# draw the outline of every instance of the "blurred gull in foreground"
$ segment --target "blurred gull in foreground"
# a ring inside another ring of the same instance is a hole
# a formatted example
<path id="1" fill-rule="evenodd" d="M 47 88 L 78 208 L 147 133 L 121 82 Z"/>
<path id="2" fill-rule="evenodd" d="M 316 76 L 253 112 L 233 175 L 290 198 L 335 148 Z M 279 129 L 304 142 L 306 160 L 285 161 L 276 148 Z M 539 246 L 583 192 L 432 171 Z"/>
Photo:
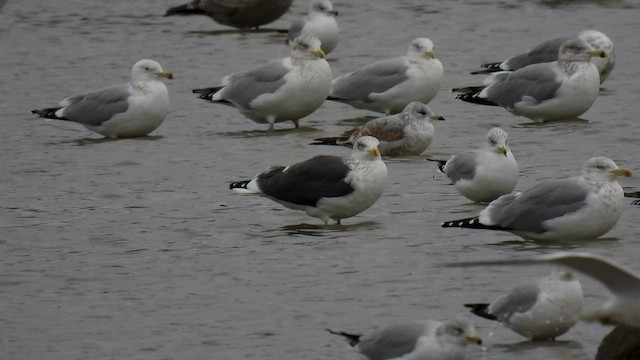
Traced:
<path id="1" fill-rule="evenodd" d="M 505 71 L 494 73 L 485 79 L 483 85 L 452 89 L 459 93 L 456 98 L 466 102 L 503 107 L 515 115 L 523 116 L 538 122 L 576 118 L 590 109 L 599 94 L 600 78 L 597 68 L 589 59 L 596 56 L 603 57 L 607 56 L 603 50 L 595 50 L 586 41 L 579 39 L 573 39 L 562 44 L 559 51 L 558 60 L 554 62 L 534 64 L 524 67 L 513 72 Z"/>
<path id="2" fill-rule="evenodd" d="M 176 15 L 205 15 L 210 17 L 219 24 L 230 26 L 242 29 L 257 28 L 272 22 L 281 17 L 290 7 L 294 0 L 194 0 L 189 3 L 171 8 L 166 12 L 165 16 Z"/>
<path id="3" fill-rule="evenodd" d="M 271 61 L 244 72 L 231 74 L 223 78 L 222 86 L 192 90 L 203 99 L 235 106 L 246 117 L 256 122 L 269 124 L 269 129 L 274 130 L 274 123 L 286 121 L 292 121 L 297 129 L 299 125 L 299 119 L 311 114 L 322 105 L 330 91 L 332 78 L 330 66 L 324 58 L 324 53 L 320 48 L 320 42 L 316 37 L 301 36 L 292 43 L 291 57 Z"/>
<path id="4" fill-rule="evenodd" d="M 403 359 L 430 360 L 461 360 L 465 358 L 465 349 L 468 343 L 481 344 L 482 340 L 476 333 L 473 324 L 464 318 L 459 318 L 454 320 L 442 321 L 429 320 L 398 324 L 383 328 L 363 336 L 340 331 L 327 330 L 332 334 L 342 336 L 349 340 L 349 344 L 370 360 Z"/>
<path id="5" fill-rule="evenodd" d="M 41 117 L 76 122 L 97 133 L 110 138 L 123 138 L 144 136 L 156 129 L 162 124 L 169 110 L 169 95 L 166 85 L 159 79 L 164 78 L 173 79 L 173 75 L 169 72 L 164 71 L 156 61 L 145 59 L 139 61 L 132 67 L 131 82 L 112 86 L 92 93 L 70 97 L 63 100 L 58 107 L 31 111 Z"/>
<path id="6" fill-rule="evenodd" d="M 464 304 L 476 315 L 491 320 L 498 321 L 511 330 L 531 340 L 543 340 L 554 339 L 570 330 L 576 323 L 582 310 L 583 295 L 580 283 L 569 271 L 555 271 L 548 276 L 535 281 L 530 281 L 517 286 L 507 294 L 500 297 L 489 304 L 485 303 Z"/>
<path id="7" fill-rule="evenodd" d="M 417 38 L 411 42 L 407 54 L 404 56 L 385 60 L 366 66 L 355 72 L 340 76 L 333 81 L 331 94 L 328 99 L 348 104 L 356 108 L 365 109 L 388 114 L 394 114 L 402 111 L 409 103 L 416 101 L 427 104 L 436 96 L 442 84 L 443 72 L 443 66 L 436 57 L 432 41 L 426 38 Z"/>
<path id="8" fill-rule="evenodd" d="M 380 156 L 377 139 L 367 136 L 359 139 L 355 142 L 351 157 L 345 158 L 334 156 L 320 155 L 303 162 L 286 167 L 282 166 L 275 166 L 268 170 L 255 176 L 252 180 L 247 180 L 230 183 L 230 188 L 239 192 L 260 194 L 289 208 L 304 211 L 310 216 L 320 218 L 326 225 L 332 218 L 339 224 L 343 218 L 355 216 L 372 206 L 382 194 L 387 182 L 387 168 Z"/>
<path id="9" fill-rule="evenodd" d="M 361 127 L 345 131 L 338 137 L 317 138 L 312 145 L 331 145 L 352 146 L 359 137 L 366 136 L 374 136 L 380 141 L 379 149 L 382 156 L 393 156 L 418 155 L 428 148 L 434 137 L 434 128 L 431 120 L 444 120 L 444 118 L 434 114 L 428 106 L 418 102 L 411 102 L 401 113 L 371 120 Z"/>
<path id="10" fill-rule="evenodd" d="M 598 321 L 604 324 L 623 324 L 640 327 L 640 277 L 614 264 L 605 258 L 585 252 L 559 252 L 552 254 L 535 256 L 524 258 L 518 258 L 472 261 L 448 264 L 451 267 L 497 265 L 522 265 L 544 263 L 563 265 L 586 274 L 602 283 L 615 297 L 609 301 L 605 302 L 599 309 L 581 314 L 581 320 L 592 321 Z"/>
<path id="11" fill-rule="evenodd" d="M 299 19 L 292 24 L 289 30 L 286 42 L 289 46 L 295 39 L 301 35 L 315 36 L 320 40 L 322 50 L 327 54 L 333 51 L 337 46 L 339 39 L 339 29 L 335 17 L 339 13 L 333 9 L 332 3 L 328 0 L 313 0 L 310 6 L 308 15 L 303 18 Z"/>
<path id="12" fill-rule="evenodd" d="M 605 57 L 594 57 L 590 60 L 595 64 L 600 74 L 600 83 L 604 82 L 610 74 L 615 66 L 616 60 L 616 54 L 613 42 L 604 34 L 595 30 L 584 30 L 572 36 L 568 36 L 558 37 L 544 42 L 522 54 L 508 58 L 502 62 L 488 63 L 480 66 L 486 69 L 473 72 L 471 74 L 486 74 L 501 71 L 514 71 L 532 64 L 557 61 L 560 47 L 563 43 L 574 38 L 578 38 L 584 40 L 596 50 L 601 50 L 605 52 Z"/>
<path id="13" fill-rule="evenodd" d="M 508 145 L 508 133 L 500 128 L 496 127 L 489 130 L 486 137 L 482 148 L 465 152 L 452 156 L 449 160 L 443 161 L 428 159 L 433 161 L 437 161 L 439 170 L 449 178 L 457 190 L 465 197 L 475 202 L 485 202 L 492 201 L 501 196 L 512 192 L 518 181 L 519 167 Z"/>
<path id="14" fill-rule="evenodd" d="M 618 221 L 623 205 L 623 191 L 616 179 L 620 176 L 631 176 L 631 170 L 618 167 L 613 160 L 604 157 L 594 157 L 584 163 L 581 176 L 564 179 L 542 181 L 530 188 L 518 193 L 504 195 L 493 201 L 477 216 L 443 223 L 442 227 L 455 227 L 509 231 L 524 238 L 538 240 L 572 240 L 595 239 L 607 233 Z"/>

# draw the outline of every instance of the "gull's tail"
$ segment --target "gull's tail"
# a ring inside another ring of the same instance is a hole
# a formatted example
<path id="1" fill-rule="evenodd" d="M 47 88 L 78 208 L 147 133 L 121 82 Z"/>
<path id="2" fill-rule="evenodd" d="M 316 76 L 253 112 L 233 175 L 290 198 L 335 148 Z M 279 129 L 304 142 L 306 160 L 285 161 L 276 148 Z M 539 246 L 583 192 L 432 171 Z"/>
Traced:
<path id="1" fill-rule="evenodd" d="M 342 331 L 336 331 L 329 329 L 324 329 L 327 331 L 331 334 L 340 336 L 344 337 L 349 341 L 349 345 L 353 347 L 355 347 L 360 341 L 360 339 L 362 335 L 349 333 Z"/>
<path id="2" fill-rule="evenodd" d="M 480 317 L 491 320 L 497 321 L 497 317 L 494 315 L 489 313 L 488 310 L 490 304 L 483 304 L 480 303 L 476 304 L 464 304 L 465 308 L 470 308 L 470 312 Z"/>
<path id="3" fill-rule="evenodd" d="M 193 6 L 193 5 L 190 1 L 190 3 L 182 5 L 169 8 L 166 12 L 164 16 L 179 15 L 206 15 L 206 12 Z"/>
<path id="4" fill-rule="evenodd" d="M 31 112 L 38 115 L 43 118 L 55 119 L 60 120 L 65 120 L 69 121 L 69 119 L 62 117 L 56 116 L 56 112 L 62 108 L 60 107 L 56 107 L 54 108 L 49 108 L 37 110 L 32 110 Z"/>

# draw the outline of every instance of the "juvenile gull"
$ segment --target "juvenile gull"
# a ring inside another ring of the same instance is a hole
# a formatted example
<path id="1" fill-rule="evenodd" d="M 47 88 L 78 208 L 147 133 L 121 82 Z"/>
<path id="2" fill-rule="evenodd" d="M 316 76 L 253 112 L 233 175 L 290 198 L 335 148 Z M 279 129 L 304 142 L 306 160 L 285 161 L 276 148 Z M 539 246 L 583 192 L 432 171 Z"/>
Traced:
<path id="1" fill-rule="evenodd" d="M 640 277 L 602 257 L 584 252 L 558 252 L 553 254 L 533 256 L 525 258 L 516 258 L 474 261 L 448 264 L 453 267 L 466 266 L 497 265 L 521 265 L 543 263 L 549 263 L 563 265 L 581 272 L 597 280 L 607 287 L 614 297 L 595 310 L 584 313 L 580 316 L 581 320 L 596 321 L 606 324 L 624 324 L 640 328 Z"/>
<path id="2" fill-rule="evenodd" d="M 164 120 L 169 110 L 169 96 L 167 88 L 160 78 L 173 79 L 173 75 L 161 68 L 160 64 L 153 60 L 146 59 L 138 61 L 132 68 L 131 82 L 112 86 L 87 94 L 70 97 L 61 101 L 58 107 L 31 111 L 41 117 L 53 119 L 64 120 L 80 123 L 90 130 L 109 138 L 123 138 L 143 136 L 158 128 Z"/>
<path id="3" fill-rule="evenodd" d="M 255 28 L 265 25 L 274 21 L 281 17 L 290 7 L 294 0 L 194 0 L 186 4 L 168 9 L 165 16 L 176 15 L 205 15 L 210 17 L 217 23 L 242 29 Z"/>
<path id="4" fill-rule="evenodd" d="M 299 125 L 299 119 L 309 115 L 322 105 L 331 89 L 331 68 L 324 58 L 325 54 L 320 48 L 320 42 L 316 37 L 300 36 L 292 44 L 291 56 L 286 58 L 274 60 L 245 72 L 232 74 L 223 78 L 221 86 L 217 87 L 193 90 L 194 93 L 198 93 L 202 99 L 234 105 L 246 117 L 258 123 L 268 123 L 270 131 L 274 129 L 274 123 L 286 121 L 292 121 L 297 129 Z"/>
<path id="5" fill-rule="evenodd" d="M 570 271 L 554 271 L 549 276 L 533 281 L 526 282 L 513 288 L 508 294 L 501 296 L 491 303 L 484 303 L 464 304 L 476 315 L 491 320 L 498 321 L 511 330 L 531 340 L 543 340 L 554 339 L 570 330 L 577 322 L 582 309 L 583 295 L 581 284 Z"/>
<path id="6" fill-rule="evenodd" d="M 352 155 L 348 158 L 324 155 L 317 156 L 303 162 L 286 167 L 276 166 L 265 172 L 259 174 L 251 180 L 240 181 L 231 183 L 230 188 L 242 193 L 256 193 L 269 198 L 289 208 L 304 211 L 310 216 L 320 218 L 327 224 L 330 219 L 335 219 L 339 225 L 342 219 L 354 216 L 362 212 L 374 204 L 382 194 L 387 182 L 387 168 L 380 156 L 378 148 L 379 142 L 374 137 L 365 136 L 355 142 Z"/>
<path id="7" fill-rule="evenodd" d="M 619 176 L 631 176 L 631 170 L 627 168 L 619 168 L 614 161 L 605 157 L 594 157 L 584 163 L 581 176 L 564 179 L 542 181 L 530 188 L 518 193 L 504 195 L 493 201 L 477 216 L 443 223 L 441 227 L 458 227 L 509 231 L 526 239 L 541 240 L 572 240 L 595 239 L 607 233 L 618 221 L 623 205 L 623 191 L 616 179 Z"/>
<path id="8" fill-rule="evenodd" d="M 500 128 L 496 127 L 489 130 L 486 137 L 482 148 L 461 153 L 453 156 L 448 161 L 438 161 L 439 170 L 449 178 L 457 190 L 465 197 L 475 202 L 487 202 L 492 201 L 501 196 L 512 192 L 518 182 L 519 167 L 508 145 L 508 133 Z"/>
<path id="9" fill-rule="evenodd" d="M 288 45 L 301 35 L 307 35 L 316 37 L 320 40 L 322 50 L 327 54 L 333 51 L 337 46 L 339 39 L 339 29 L 335 17 L 339 13 L 333 9 L 332 3 L 328 0 L 313 0 L 310 5 L 308 15 L 303 18 L 297 20 L 291 25 L 286 42 Z"/>
<path id="10" fill-rule="evenodd" d="M 428 106 L 418 102 L 411 102 L 401 113 L 371 120 L 362 127 L 347 130 L 337 137 L 317 138 L 312 145 L 339 145 L 352 147 L 356 140 L 363 136 L 374 136 L 380 141 L 379 149 L 382 156 L 393 156 L 418 155 L 428 148 L 433 140 L 434 134 L 433 120 L 445 120 L 441 116 L 435 115 Z"/>
<path id="11" fill-rule="evenodd" d="M 473 72 L 471 74 L 486 74 L 501 71 L 514 71 L 529 65 L 536 63 L 552 62 L 557 60 L 560 47 L 563 43 L 574 38 L 579 38 L 584 40 L 596 50 L 601 50 L 605 52 L 605 57 L 593 57 L 591 60 L 596 66 L 600 74 L 600 83 L 604 82 L 610 74 L 615 66 L 616 60 L 616 54 L 613 42 L 604 34 L 595 30 L 584 30 L 572 36 L 568 36 L 558 37 L 544 42 L 522 54 L 508 58 L 502 62 L 487 63 L 480 66 L 486 69 Z"/>
<path id="12" fill-rule="evenodd" d="M 443 322 L 432 320 L 428 320 L 397 324 L 377 330 L 364 336 L 340 331 L 327 330 L 332 334 L 342 336 L 348 340 L 349 344 L 370 360 L 403 359 L 436 360 L 457 360 L 465 358 L 465 348 L 468 343 L 482 344 L 482 340 L 476 333 L 473 324 L 465 318 L 460 318 Z"/>
<path id="13" fill-rule="evenodd" d="M 594 103 L 599 93 L 600 79 L 597 67 L 589 60 L 595 56 L 606 57 L 604 50 L 594 50 L 586 41 L 579 39 L 574 39 L 563 43 L 560 48 L 557 61 L 529 65 L 513 72 L 508 71 L 496 72 L 485 79 L 482 86 L 453 89 L 454 92 L 459 92 L 456 98 L 468 102 L 485 105 L 502 106 L 515 115 L 523 116 L 538 122 L 553 120 L 576 118 L 588 110 Z"/>
<path id="14" fill-rule="evenodd" d="M 357 108 L 390 114 L 401 112 L 410 102 L 416 101 L 427 104 L 435 97 L 441 87 L 443 75 L 443 68 L 434 51 L 432 41 L 426 38 L 417 38 L 411 43 L 405 56 L 385 60 L 366 66 L 355 72 L 340 76 L 333 81 L 331 94 L 328 99 L 345 103 Z"/>

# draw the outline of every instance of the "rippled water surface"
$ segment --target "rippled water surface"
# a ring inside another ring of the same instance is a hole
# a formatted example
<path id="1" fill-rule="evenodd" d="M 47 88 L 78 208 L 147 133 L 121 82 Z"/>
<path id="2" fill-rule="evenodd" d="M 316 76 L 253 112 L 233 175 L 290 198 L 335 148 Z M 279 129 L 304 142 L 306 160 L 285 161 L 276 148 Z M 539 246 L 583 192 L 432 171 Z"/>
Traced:
<path id="1" fill-rule="evenodd" d="M 274 135 L 227 107 L 208 104 L 192 96 L 190 89 L 218 84 L 222 76 L 289 53 L 282 33 L 240 33 L 216 24 L 206 17 L 161 17 L 176 0 L 145 1 L 25 0 L 8 2 L 0 11 L 0 119 L 2 166 L 0 181 L 0 359 L 359 359 L 345 342 L 323 331 L 327 327 L 361 332 L 394 322 L 424 318 L 442 319 L 465 313 L 462 303 L 488 301 L 521 282 L 548 273 L 547 267 L 453 269 L 438 267 L 443 262 L 545 253 L 563 249 L 579 249 L 606 255 L 639 273 L 640 206 L 626 205 L 618 225 L 603 239 L 586 243 L 532 243 L 507 233 L 440 228 L 440 221 L 474 214 L 483 207 L 462 199 L 424 156 L 388 159 L 390 182 L 382 198 L 363 214 L 343 221 L 343 226 L 319 227 L 320 221 L 259 197 L 233 195 L 228 189 L 228 181 L 250 177 L 274 164 L 291 164 L 320 153 L 348 155 L 348 149 L 306 146 L 312 138 L 336 134 L 376 114 L 329 102 L 291 131 L 291 123 L 278 124 Z M 425 35 L 433 40 L 445 69 L 445 85 L 429 106 L 448 121 L 436 123 L 436 139 L 425 155 L 444 157 L 480 144 L 489 128 L 498 125 L 509 131 L 511 147 L 521 167 L 520 190 L 542 179 L 574 176 L 588 157 L 606 155 L 640 173 L 639 151 L 639 10 L 633 1 L 390 1 L 335 1 L 343 37 L 329 61 L 336 76 L 378 59 L 402 55 L 413 38 Z M 453 87 L 480 83 L 481 79 L 467 74 L 483 62 L 498 60 L 526 49 L 547 38 L 588 28 L 599 29 L 616 43 L 619 63 L 584 120 L 536 125 L 500 109 L 458 102 L 449 91 Z M 164 124 L 147 138 L 107 141 L 75 124 L 36 119 L 29 110 L 54 105 L 62 98 L 127 80 L 133 63 L 148 56 L 176 75 L 169 83 L 173 109 Z M 468 349 L 474 359 L 593 359 L 599 343 L 611 328 L 582 322 L 556 342 L 530 344 L 497 324 L 473 318 L 486 345 Z M 582 276 L 588 308 L 608 297 L 605 287 Z M 291 10 L 268 28 L 285 28 L 306 11 L 307 1 L 296 0 Z M 640 189 L 638 177 L 621 180 L 629 191 Z"/>

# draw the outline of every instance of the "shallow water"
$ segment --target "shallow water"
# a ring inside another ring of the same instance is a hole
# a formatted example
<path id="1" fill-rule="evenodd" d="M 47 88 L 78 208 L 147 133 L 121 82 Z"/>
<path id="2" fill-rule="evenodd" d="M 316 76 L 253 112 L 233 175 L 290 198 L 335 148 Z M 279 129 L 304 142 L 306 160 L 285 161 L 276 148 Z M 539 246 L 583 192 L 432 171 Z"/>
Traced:
<path id="1" fill-rule="evenodd" d="M 627 205 L 617 226 L 604 239 L 582 243 L 533 243 L 507 233 L 439 228 L 440 221 L 473 215 L 483 207 L 459 197 L 424 155 L 443 157 L 480 144 L 488 129 L 499 124 L 510 133 L 510 145 L 521 167 L 520 190 L 540 180 L 577 175 L 583 160 L 602 154 L 638 172 L 640 89 L 637 82 L 640 45 L 634 35 L 640 30 L 637 6 L 627 2 L 433 1 L 406 0 L 375 3 L 361 0 L 335 2 L 343 37 L 329 58 L 335 76 L 382 58 L 402 55 L 413 38 L 425 35 L 433 40 L 445 69 L 445 83 L 430 107 L 448 120 L 436 123 L 436 140 L 423 156 L 387 159 L 391 181 L 382 198 L 363 214 L 343 221 L 343 226 L 319 227 L 320 221 L 262 198 L 232 194 L 227 187 L 229 181 L 250 177 L 270 166 L 301 161 L 319 153 L 348 155 L 348 149 L 305 145 L 316 137 L 333 135 L 365 121 L 372 113 L 329 102 L 291 131 L 291 123 L 277 124 L 277 134 L 265 133 L 266 127 L 247 120 L 231 108 L 205 103 L 189 93 L 192 88 L 216 85 L 224 75 L 288 53 L 282 33 L 240 33 L 218 25 L 205 17 L 161 17 L 176 1 L 9 1 L 0 11 L 0 86 L 3 95 L 0 104 L 0 151 L 4 170 L 0 182 L 0 227 L 5 235 L 0 240 L 0 358 L 7 359 L 295 359 L 358 359 L 358 355 L 341 340 L 325 333 L 324 328 L 364 331 L 393 322 L 423 318 L 443 319 L 466 313 L 462 303 L 489 301 L 527 278 L 547 274 L 547 267 L 442 269 L 443 262 L 545 253 L 565 249 L 579 249 L 605 255 L 638 272 L 639 206 Z M 453 99 L 450 88 L 479 83 L 482 78 L 469 75 L 480 63 L 502 59 L 554 36 L 589 28 L 604 32 L 617 44 L 618 64 L 593 107 L 580 120 L 537 125 L 497 108 L 466 104 Z M 131 64 L 144 57 L 155 59 L 176 76 L 168 83 L 174 108 L 164 124 L 148 138 L 107 141 L 75 124 L 36 119 L 29 110 L 54 105 L 62 98 L 128 80 Z M 497 324 L 474 317 L 478 331 L 485 339 L 484 349 L 470 347 L 471 359 L 594 359 L 598 344 L 612 328 L 582 322 L 556 342 L 530 344 Z M 599 284 L 582 276 L 587 308 L 607 298 L 608 292 Z M 307 2 L 298 0 L 286 15 L 266 28 L 285 28 L 306 10 Z M 638 177 L 620 180 L 628 191 L 640 190 Z"/>

